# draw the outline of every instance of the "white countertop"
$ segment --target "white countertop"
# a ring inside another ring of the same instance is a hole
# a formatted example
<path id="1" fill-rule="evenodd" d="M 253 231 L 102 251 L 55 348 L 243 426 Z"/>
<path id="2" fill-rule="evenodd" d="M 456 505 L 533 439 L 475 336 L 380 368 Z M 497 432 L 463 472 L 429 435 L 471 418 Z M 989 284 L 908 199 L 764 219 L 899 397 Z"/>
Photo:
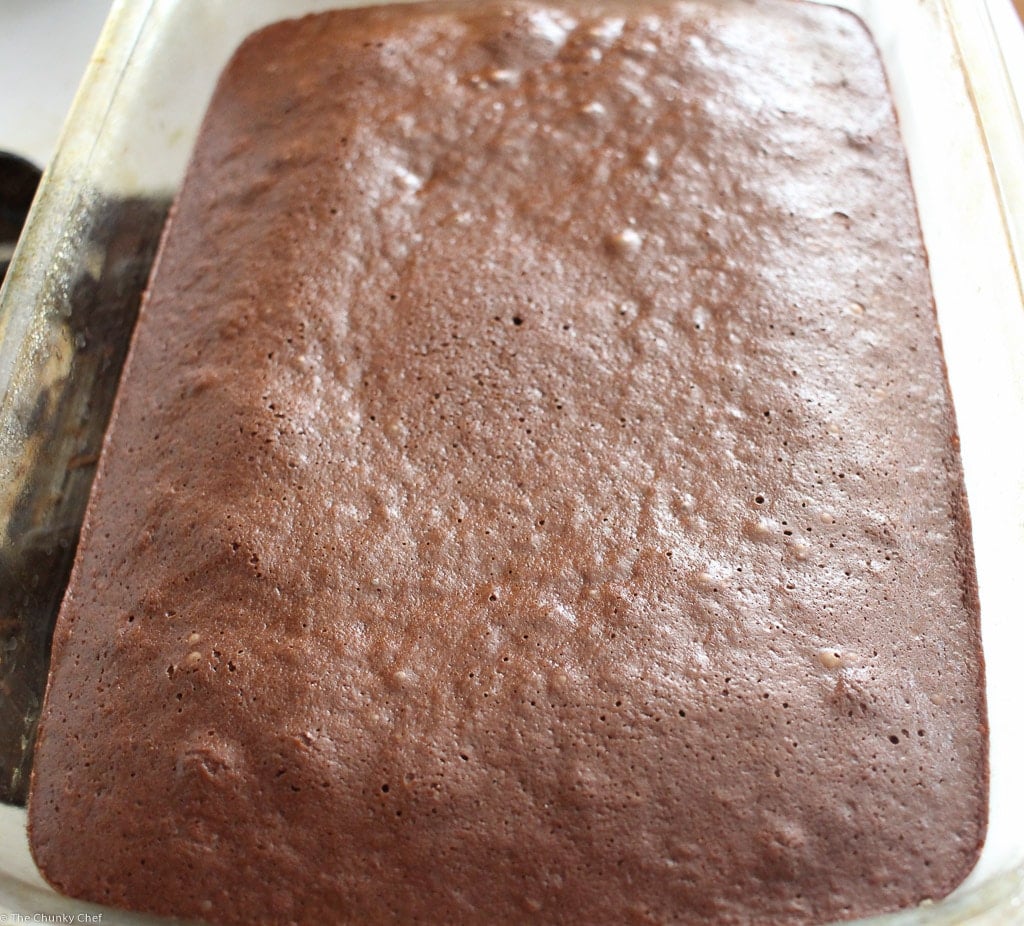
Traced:
<path id="1" fill-rule="evenodd" d="M 111 0 L 0 0 L 0 149 L 21 155 L 43 167 L 53 154 L 63 122 L 111 4 Z"/>

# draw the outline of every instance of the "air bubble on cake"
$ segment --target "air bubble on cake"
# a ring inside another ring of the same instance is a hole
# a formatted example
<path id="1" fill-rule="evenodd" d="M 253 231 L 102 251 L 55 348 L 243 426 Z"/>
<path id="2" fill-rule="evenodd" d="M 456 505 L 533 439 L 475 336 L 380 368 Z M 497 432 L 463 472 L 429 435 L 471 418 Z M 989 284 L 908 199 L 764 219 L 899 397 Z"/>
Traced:
<path id="1" fill-rule="evenodd" d="M 588 35 L 592 38 L 611 43 L 617 40 L 622 35 L 625 25 L 625 19 L 621 17 L 612 17 L 602 20 L 589 28 Z"/>
<path id="2" fill-rule="evenodd" d="M 641 72 L 634 76 L 622 75 L 618 81 L 617 87 L 620 99 L 624 97 L 629 97 L 628 104 L 630 108 L 640 107 L 649 109 L 655 106 L 658 98 L 650 92 L 651 88 L 647 75 Z M 660 202 L 667 204 L 669 199 L 662 190 L 658 198 Z"/>
<path id="3" fill-rule="evenodd" d="M 641 156 L 641 161 L 642 165 L 652 172 L 656 172 L 661 166 L 661 159 L 660 155 L 656 149 L 652 147 L 647 149 Z"/>
<path id="4" fill-rule="evenodd" d="M 807 561 L 810 557 L 811 553 L 811 547 L 806 543 L 802 541 L 795 541 L 788 544 L 788 550 L 792 557 L 798 561 L 803 562 Z"/>
<path id="5" fill-rule="evenodd" d="M 622 256 L 630 256 L 638 253 L 642 246 L 643 239 L 640 233 L 633 227 L 627 227 L 609 236 L 608 243 L 613 252 Z"/>
<path id="6" fill-rule="evenodd" d="M 406 669 L 399 669 L 392 674 L 392 681 L 395 687 L 400 688 L 406 688 L 414 686 L 417 679 L 415 673 Z"/>
<path id="7" fill-rule="evenodd" d="M 828 669 L 835 669 L 840 668 L 843 664 L 843 655 L 841 649 L 834 647 L 825 647 L 818 650 L 816 654 L 817 660 L 822 667 Z"/>
<path id="8" fill-rule="evenodd" d="M 634 45 L 630 46 L 627 50 L 627 55 L 634 58 L 643 57 L 650 57 L 654 55 L 658 52 L 658 48 L 657 44 L 649 40 L 644 40 Z"/>
<path id="9" fill-rule="evenodd" d="M 565 44 L 568 36 L 575 23 L 563 16 L 559 16 L 548 10 L 534 10 L 528 17 L 529 24 L 534 34 L 546 40 L 560 50 Z"/>
<path id="10" fill-rule="evenodd" d="M 775 521 L 768 518 L 759 518 L 757 521 L 749 522 L 744 526 L 744 532 L 748 539 L 758 542 L 765 542 L 771 540 L 778 532 L 778 527 Z"/>
<path id="11" fill-rule="evenodd" d="M 698 573 L 695 578 L 695 583 L 698 588 L 706 590 L 713 590 L 720 587 L 720 582 L 717 576 L 707 569 Z"/>
<path id="12" fill-rule="evenodd" d="M 505 86 L 512 86 L 518 83 L 520 76 L 518 71 L 506 68 L 491 68 L 482 72 L 471 75 L 468 81 L 475 87 L 482 89 Z"/>
<path id="13" fill-rule="evenodd" d="M 697 504 L 694 496 L 687 492 L 676 494 L 672 499 L 671 506 L 672 513 L 678 518 L 691 515 L 696 511 Z"/>

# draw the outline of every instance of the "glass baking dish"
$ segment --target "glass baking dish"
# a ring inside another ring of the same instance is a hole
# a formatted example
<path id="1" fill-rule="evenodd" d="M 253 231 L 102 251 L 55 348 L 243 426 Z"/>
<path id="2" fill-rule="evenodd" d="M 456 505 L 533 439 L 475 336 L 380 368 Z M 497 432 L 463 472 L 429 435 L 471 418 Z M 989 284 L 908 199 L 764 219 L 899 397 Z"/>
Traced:
<path id="1" fill-rule="evenodd" d="M 45 666 L 45 641 L 64 588 L 94 467 L 134 318 L 163 224 L 218 73 L 243 36 L 267 22 L 324 8 L 358 4 L 338 0 L 117 0 L 67 121 L 62 142 L 44 180 L 0 298 L 0 651 L 1 733 L 17 747 L 0 758 L 0 798 L 17 801 L 23 794 Z M 869 921 L 878 924 L 1024 924 L 1024 746 L 1017 734 L 1018 703 L 1024 705 L 1024 673 L 1017 668 L 1024 641 L 1014 582 L 1024 551 L 1024 126 L 1005 62 L 1022 36 L 997 37 L 986 4 L 977 0 L 841 0 L 871 28 L 887 68 L 908 152 L 931 268 L 952 390 L 959 420 L 965 476 L 973 517 L 988 679 L 992 765 L 990 830 L 983 856 L 967 882 L 945 901 Z M 43 883 L 28 855 L 24 809 L 0 804 L 0 915 L 97 913 L 101 909 L 60 897 Z M 103 910 L 102 923 L 151 923 L 149 918 Z"/>

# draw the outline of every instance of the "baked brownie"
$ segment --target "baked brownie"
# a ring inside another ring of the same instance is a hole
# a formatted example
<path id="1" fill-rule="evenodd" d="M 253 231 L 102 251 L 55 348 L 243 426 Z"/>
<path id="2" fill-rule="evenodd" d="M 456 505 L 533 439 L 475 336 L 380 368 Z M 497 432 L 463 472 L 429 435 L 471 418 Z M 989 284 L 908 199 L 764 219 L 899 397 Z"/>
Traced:
<path id="1" fill-rule="evenodd" d="M 47 879 L 68 894 L 117 906 L 228 923 L 567 923 L 810 924 L 893 909 L 947 894 L 975 863 L 986 825 L 987 750 L 975 575 L 954 422 L 908 172 L 879 59 L 861 23 L 838 9 L 784 0 L 655 3 L 503 1 L 338 12 L 277 24 L 248 39 L 222 77 L 162 249 L 126 371 L 57 633 L 30 803 L 32 849 Z"/>

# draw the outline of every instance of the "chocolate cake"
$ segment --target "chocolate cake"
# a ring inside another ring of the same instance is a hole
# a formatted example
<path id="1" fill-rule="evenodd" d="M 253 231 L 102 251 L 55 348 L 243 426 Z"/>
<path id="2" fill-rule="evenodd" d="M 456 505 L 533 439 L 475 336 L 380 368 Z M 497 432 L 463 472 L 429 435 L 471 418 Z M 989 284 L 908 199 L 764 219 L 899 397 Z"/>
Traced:
<path id="1" fill-rule="evenodd" d="M 276 24 L 247 39 L 222 76 L 162 246 L 119 393 L 58 629 L 30 796 L 30 840 L 41 871 L 63 893 L 115 906 L 224 923 L 627 924 L 809 924 L 868 915 L 944 896 L 972 869 L 986 830 L 987 742 L 975 575 L 955 426 L 907 166 L 879 57 L 862 24 L 844 11 L 793 0 L 653 2 L 509 0 L 341 11 Z"/>

